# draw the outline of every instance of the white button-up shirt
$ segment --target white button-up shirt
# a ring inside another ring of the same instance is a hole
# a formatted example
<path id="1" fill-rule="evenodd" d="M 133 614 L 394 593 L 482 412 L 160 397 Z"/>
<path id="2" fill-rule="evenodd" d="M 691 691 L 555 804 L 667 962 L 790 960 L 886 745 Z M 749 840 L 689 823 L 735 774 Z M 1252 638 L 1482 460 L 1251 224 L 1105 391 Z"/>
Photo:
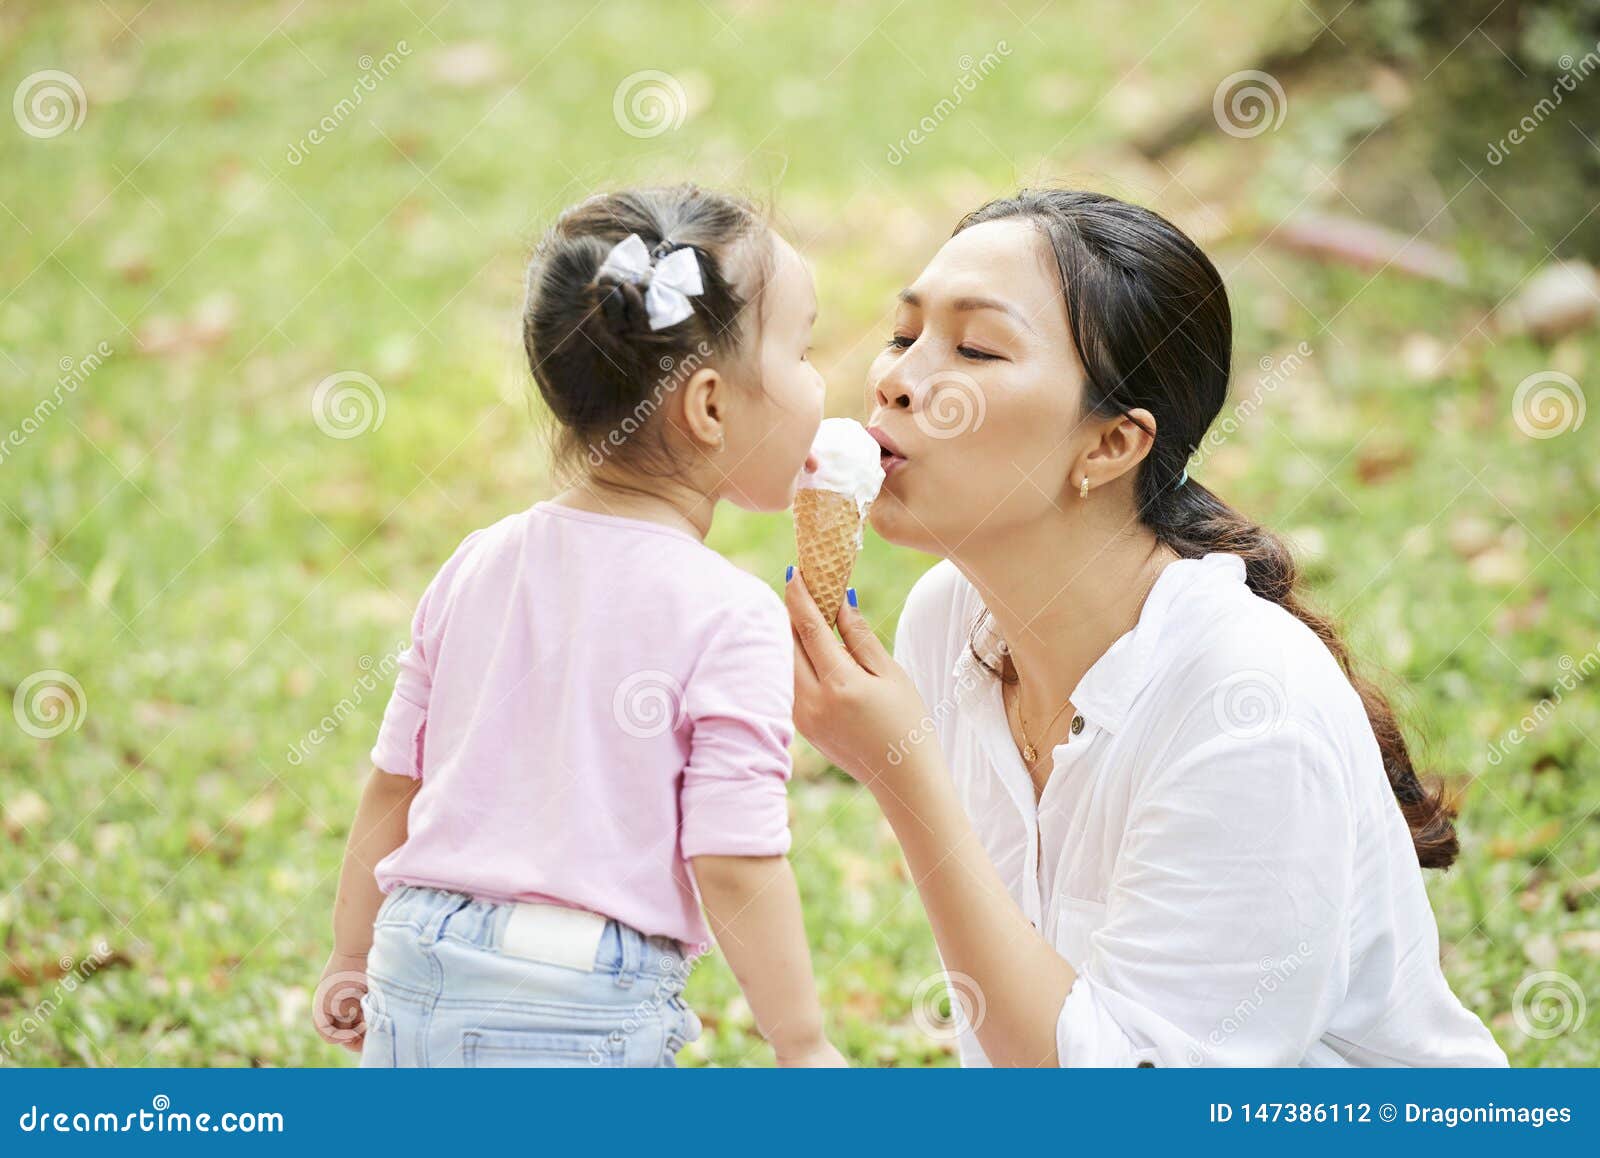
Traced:
<path id="1" fill-rule="evenodd" d="M 916 583 L 900 621 L 895 652 L 920 689 L 965 811 L 1018 906 L 1078 974 L 1056 1023 L 1062 1065 L 1505 1065 L 1505 1056 L 1480 1020 L 1461 1005 L 1441 973 L 1437 930 L 1413 847 L 1360 699 L 1322 642 L 1292 615 L 1249 591 L 1239 557 L 1215 554 L 1166 566 L 1147 598 L 1139 622 L 1087 672 L 1070 699 L 1085 725 L 1053 750 L 1053 769 L 1038 800 L 1009 728 L 999 682 L 971 654 L 972 626 L 985 609 L 973 586 L 946 560 Z M 963 1064 L 988 1064 L 969 1026 L 959 1040 Z M 995 639 L 980 632 L 976 644 L 993 663 Z"/>

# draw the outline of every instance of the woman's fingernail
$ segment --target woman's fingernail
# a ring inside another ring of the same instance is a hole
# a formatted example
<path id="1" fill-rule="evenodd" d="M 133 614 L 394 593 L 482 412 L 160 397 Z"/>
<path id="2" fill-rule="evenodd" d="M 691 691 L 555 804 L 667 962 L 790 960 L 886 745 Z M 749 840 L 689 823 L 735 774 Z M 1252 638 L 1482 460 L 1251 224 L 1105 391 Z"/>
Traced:
<path id="1" fill-rule="evenodd" d="M 786 584 L 792 580 L 795 568 L 792 564 L 786 567 L 785 582 Z"/>
<path id="2" fill-rule="evenodd" d="M 847 589 L 846 593 L 848 604 L 851 608 L 857 608 L 858 606 L 856 590 L 852 587 Z"/>

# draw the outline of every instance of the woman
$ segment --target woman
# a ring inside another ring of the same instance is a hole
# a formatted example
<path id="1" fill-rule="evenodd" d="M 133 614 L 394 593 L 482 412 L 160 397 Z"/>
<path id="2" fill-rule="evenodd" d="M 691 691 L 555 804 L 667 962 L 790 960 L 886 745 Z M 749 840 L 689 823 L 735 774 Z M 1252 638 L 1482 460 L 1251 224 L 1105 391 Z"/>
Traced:
<path id="1" fill-rule="evenodd" d="M 1231 357 L 1231 313 L 1218 271 L 1188 238 L 1158 215 L 1101 195 L 1039 190 L 991 203 L 969 216 L 902 298 L 892 337 L 870 371 L 871 420 L 888 476 L 870 517 L 883 538 L 945 557 L 914 586 L 890 658 L 859 613 L 846 608 L 835 639 L 799 582 L 787 585 L 797 642 L 797 724 L 819 749 L 870 788 L 903 845 L 958 1000 L 964 1063 L 1013 1065 L 1505 1065 L 1504 1053 L 1446 986 L 1421 868 L 1448 866 L 1457 851 L 1450 807 L 1419 781 L 1388 703 L 1358 676 L 1332 625 L 1300 601 L 1292 557 L 1277 539 L 1227 506 L 1184 469 L 1224 402 Z"/>

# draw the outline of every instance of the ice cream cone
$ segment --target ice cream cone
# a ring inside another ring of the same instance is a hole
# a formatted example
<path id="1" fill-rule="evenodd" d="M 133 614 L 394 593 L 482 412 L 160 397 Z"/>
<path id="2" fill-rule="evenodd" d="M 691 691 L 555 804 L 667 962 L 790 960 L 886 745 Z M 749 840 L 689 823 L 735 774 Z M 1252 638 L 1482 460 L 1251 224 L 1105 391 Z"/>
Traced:
<path id="1" fill-rule="evenodd" d="M 860 544 L 863 512 L 853 496 L 818 488 L 806 488 L 796 492 L 793 506 L 800 573 L 827 624 L 836 622 Z"/>

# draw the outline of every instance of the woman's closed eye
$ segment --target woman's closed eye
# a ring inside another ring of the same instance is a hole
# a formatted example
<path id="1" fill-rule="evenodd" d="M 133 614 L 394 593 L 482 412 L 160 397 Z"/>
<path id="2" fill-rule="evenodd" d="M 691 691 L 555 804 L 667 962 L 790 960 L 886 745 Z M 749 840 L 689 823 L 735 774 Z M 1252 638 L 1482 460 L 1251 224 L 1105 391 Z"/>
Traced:
<path id="1" fill-rule="evenodd" d="M 978 362 L 1004 360 L 1002 356 L 964 343 L 956 346 L 956 352 L 965 359 Z M 910 348 L 917 341 L 917 336 L 906 334 L 893 334 L 886 343 L 888 348 L 902 351 Z"/>

